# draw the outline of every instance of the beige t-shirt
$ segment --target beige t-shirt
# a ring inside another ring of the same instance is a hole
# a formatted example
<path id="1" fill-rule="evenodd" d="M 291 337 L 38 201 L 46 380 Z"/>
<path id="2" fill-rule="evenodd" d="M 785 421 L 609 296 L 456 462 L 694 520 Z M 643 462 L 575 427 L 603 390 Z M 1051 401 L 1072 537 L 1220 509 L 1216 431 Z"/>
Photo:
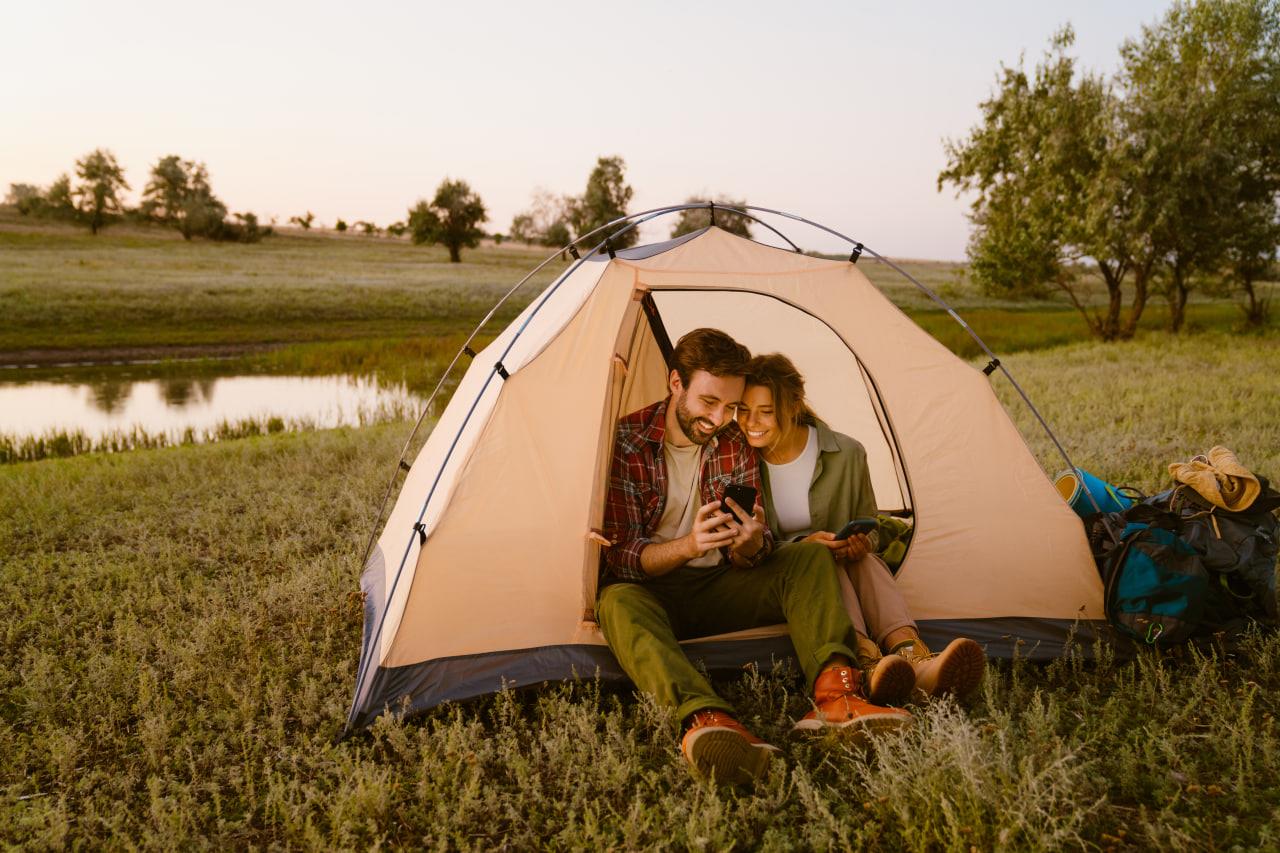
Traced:
<path id="1" fill-rule="evenodd" d="M 668 542 L 689 534 L 701 503 L 698 486 L 699 475 L 701 468 L 703 446 L 695 444 L 682 447 L 664 441 L 663 448 L 668 478 L 666 504 L 656 529 L 651 536 L 651 540 L 656 543 Z M 713 549 L 690 561 L 686 565 L 698 567 L 716 566 L 722 559 L 718 549 Z"/>

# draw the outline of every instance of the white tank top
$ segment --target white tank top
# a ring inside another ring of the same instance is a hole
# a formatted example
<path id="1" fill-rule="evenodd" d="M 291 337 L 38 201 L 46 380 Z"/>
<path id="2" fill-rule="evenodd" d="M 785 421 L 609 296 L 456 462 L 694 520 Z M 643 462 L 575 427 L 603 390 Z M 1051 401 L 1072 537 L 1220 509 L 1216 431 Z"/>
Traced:
<path id="1" fill-rule="evenodd" d="M 811 533 L 811 517 L 809 503 L 809 492 L 819 453 L 816 428 L 809 425 L 807 442 L 801 454 L 790 462 L 779 465 L 763 462 L 768 472 L 770 495 L 779 520 L 783 541 Z"/>

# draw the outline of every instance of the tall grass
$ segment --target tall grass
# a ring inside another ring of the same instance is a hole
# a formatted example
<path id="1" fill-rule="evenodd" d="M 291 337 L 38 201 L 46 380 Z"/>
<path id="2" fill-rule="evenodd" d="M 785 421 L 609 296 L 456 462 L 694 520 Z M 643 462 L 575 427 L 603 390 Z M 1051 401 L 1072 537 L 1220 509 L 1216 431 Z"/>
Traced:
<path id="1" fill-rule="evenodd" d="M 362 620 L 356 561 L 406 427 L 391 425 L 251 437 L 225 443 L 60 459 L 0 468 L 0 768 L 0 843 L 31 849 L 125 847 L 768 849 L 1046 850 L 1053 849 L 1271 849 L 1280 843 L 1279 637 L 1252 635 L 1237 649 L 1142 654 L 1130 661 L 1078 648 L 1046 667 L 1021 660 L 996 665 L 978 696 L 966 708 L 940 702 L 918 710 L 914 731 L 882 740 L 866 755 L 837 740 L 792 739 L 789 722 L 809 707 L 793 673 L 751 674 L 717 684 L 748 725 L 785 750 L 774 774 L 751 790 L 716 789 L 696 783 L 678 757 L 676 720 L 651 703 L 591 681 L 541 688 L 441 708 L 414 720 L 382 719 L 369 734 L 338 742 L 354 680 Z M 1280 348 L 1274 340 L 1222 337 L 1212 346 L 1074 346 L 1017 357 L 1012 367 L 1089 467 L 1152 487 L 1165 460 L 1220 439 L 1264 474 L 1280 470 L 1273 430 Z M 1046 448 L 1020 413 L 1019 422 L 1041 456 Z"/>

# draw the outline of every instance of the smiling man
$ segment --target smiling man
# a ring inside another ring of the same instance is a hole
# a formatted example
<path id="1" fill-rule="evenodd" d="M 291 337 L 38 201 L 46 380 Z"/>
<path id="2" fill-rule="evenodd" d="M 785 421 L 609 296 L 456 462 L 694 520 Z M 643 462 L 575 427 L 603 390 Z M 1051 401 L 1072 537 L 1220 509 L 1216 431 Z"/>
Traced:
<path id="1" fill-rule="evenodd" d="M 704 328 L 683 335 L 673 351 L 667 398 L 620 419 L 616 435 L 605 515 L 605 536 L 614 544 L 604 551 L 597 614 L 606 640 L 624 670 L 639 688 L 675 710 L 685 726 L 681 752 L 700 774 L 736 784 L 762 775 L 776 749 L 754 736 L 733 717 L 733 707 L 719 696 L 678 645 L 681 640 L 785 622 L 814 698 L 814 709 L 795 725 L 798 730 L 847 729 L 861 737 L 872 731 L 901 727 L 912 720 L 904 710 L 874 706 L 864 699 L 854 658 L 856 632 L 842 604 L 835 566 L 828 548 L 816 543 L 790 543 L 776 550 L 759 503 L 749 508 L 726 501 L 742 522 L 720 509 L 720 500 L 730 483 L 760 488 L 759 461 L 733 419 L 743 393 L 750 352 L 722 331 Z"/>

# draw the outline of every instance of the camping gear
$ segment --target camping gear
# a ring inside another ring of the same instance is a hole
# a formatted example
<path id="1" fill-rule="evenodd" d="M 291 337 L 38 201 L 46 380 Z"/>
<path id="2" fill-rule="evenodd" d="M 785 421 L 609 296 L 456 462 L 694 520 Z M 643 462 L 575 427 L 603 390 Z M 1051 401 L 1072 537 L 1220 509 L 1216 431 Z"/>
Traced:
<path id="1" fill-rule="evenodd" d="M 1123 633 L 1146 644 L 1166 646 L 1182 643 L 1200 631 L 1204 615 L 1206 598 L 1214 591 L 1196 551 L 1176 534 L 1181 522 L 1174 515 L 1143 502 L 1122 512 L 1096 514 L 1091 521 L 1091 535 L 1104 585 L 1104 603 L 1109 621 Z"/>
<path id="2" fill-rule="evenodd" d="M 1221 446 L 1215 446 L 1205 455 L 1198 455 L 1189 461 L 1170 464 L 1169 470 L 1175 481 L 1190 486 L 1204 499 L 1214 506 L 1230 511 L 1243 511 L 1248 509 L 1261 493 L 1261 486 L 1257 477 L 1240 463 L 1233 451 Z"/>
<path id="3" fill-rule="evenodd" d="M 1184 484 L 1145 499 L 1120 512 L 1100 513 L 1090 517 L 1089 539 L 1104 585 L 1107 618 L 1122 632 L 1148 644 L 1166 646 L 1217 632 L 1239 630 L 1251 620 L 1273 625 L 1277 622 L 1276 570 L 1280 523 L 1272 511 L 1280 505 L 1280 494 L 1270 489 L 1263 477 L 1252 511 L 1241 513 L 1224 512 Z"/>
<path id="4" fill-rule="evenodd" d="M 1150 503 L 1176 514 L 1181 522 L 1180 536 L 1197 552 L 1209 573 L 1232 597 L 1238 610 L 1249 617 L 1273 624 L 1277 623 L 1277 559 L 1280 552 L 1280 523 L 1273 511 L 1280 506 L 1280 494 L 1270 486 L 1266 478 L 1257 478 L 1257 494 L 1246 511 L 1236 512 L 1223 510 L 1186 485 L 1181 485 L 1148 499 Z"/>
<path id="5" fill-rule="evenodd" d="M 974 637 L 997 656 L 1051 657 L 1103 624 L 1102 589 L 1081 524 L 1059 497 L 994 393 L 988 378 L 1000 362 L 978 370 L 950 352 L 880 293 L 855 262 L 866 248 L 857 243 L 849 260 L 829 260 L 754 242 L 713 226 L 666 242 L 617 251 L 606 241 L 578 258 L 481 352 L 464 349 L 467 370 L 427 440 L 403 478 L 397 499 L 364 565 L 364 639 L 348 728 L 364 727 L 386 709 L 414 711 L 511 687 L 574 677 L 625 678 L 606 645 L 595 616 L 604 499 L 617 419 L 665 396 L 671 343 L 698 326 L 720 327 L 755 352 L 784 351 L 807 378 L 806 394 L 831 426 L 863 443 L 881 512 L 914 518 L 914 533 L 896 578 L 925 639 L 941 647 L 954 635 Z M 792 654 L 785 624 L 684 642 L 687 653 L 713 671 L 758 662 L 764 670 Z M 522 495 L 521 511 L 496 524 L 492 512 L 513 494 Z M 610 231 L 698 205 L 684 205 L 636 216 Z"/>
<path id="6" fill-rule="evenodd" d="M 1083 469 L 1077 468 L 1059 473 L 1055 479 L 1055 487 L 1062 497 L 1081 518 L 1087 518 L 1097 512 L 1120 512 L 1132 505 L 1133 500 L 1120 493 L 1119 489 Z"/>

